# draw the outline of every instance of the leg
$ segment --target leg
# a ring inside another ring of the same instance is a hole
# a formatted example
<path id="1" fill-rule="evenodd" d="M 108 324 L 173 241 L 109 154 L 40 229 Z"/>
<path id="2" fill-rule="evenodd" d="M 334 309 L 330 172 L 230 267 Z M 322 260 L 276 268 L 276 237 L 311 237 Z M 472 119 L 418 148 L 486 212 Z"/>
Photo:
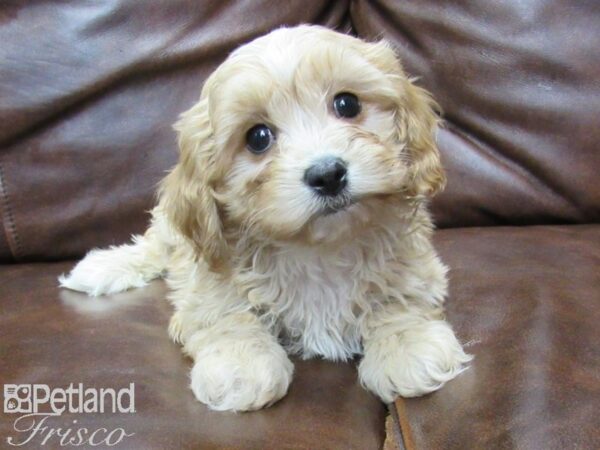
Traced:
<path id="1" fill-rule="evenodd" d="M 108 295 L 144 286 L 150 281 L 161 276 L 167 266 L 168 258 L 170 234 L 162 218 L 154 209 L 152 223 L 143 236 L 133 236 L 132 243 L 119 246 L 114 246 L 107 249 L 93 249 L 73 269 L 68 275 L 60 275 L 59 282 L 61 287 L 83 292 L 91 296 Z"/>
<path id="2" fill-rule="evenodd" d="M 420 310 L 411 310 L 401 305 L 392 304 L 375 313 L 368 321 L 364 335 L 364 356 L 359 367 L 359 374 L 362 383 L 386 402 L 391 402 L 399 395 L 406 397 L 414 397 L 434 391 L 466 369 L 465 365 L 472 357 L 465 353 L 448 323 Z"/>

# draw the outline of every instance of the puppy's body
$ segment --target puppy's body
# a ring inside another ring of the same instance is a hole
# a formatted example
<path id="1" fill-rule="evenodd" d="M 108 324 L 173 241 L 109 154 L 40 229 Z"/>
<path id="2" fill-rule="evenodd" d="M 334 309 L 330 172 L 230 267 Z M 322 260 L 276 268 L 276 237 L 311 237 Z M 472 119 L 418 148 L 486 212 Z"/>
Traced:
<path id="1" fill-rule="evenodd" d="M 314 26 L 278 30 L 234 52 L 206 83 L 201 100 L 179 121 L 181 160 L 163 182 L 150 229 L 130 245 L 92 252 L 61 282 L 63 286 L 96 295 L 120 292 L 165 274 L 175 311 L 169 327 L 170 334 L 195 361 L 191 385 L 198 399 L 216 409 L 247 410 L 266 406 L 285 395 L 294 370 L 287 354 L 341 360 L 364 354 L 358 370 L 363 383 L 387 402 L 397 395 L 414 396 L 435 390 L 461 371 L 468 359 L 441 313 L 446 289 L 445 270 L 430 242 L 432 228 L 424 199 L 439 188 L 443 178 L 433 136 L 436 120 L 429 97 L 407 79 L 386 44 L 370 44 Z M 322 188 L 307 181 L 307 172 L 326 156 L 344 167 L 334 194 L 323 195 Z M 254 123 L 266 123 L 275 131 L 267 153 L 246 152 L 238 130 L 249 130 Z M 361 113 L 349 118 L 329 107 L 333 94 L 350 91 L 360 99 Z M 341 63 L 351 70 L 351 74 L 339 72 Z"/>

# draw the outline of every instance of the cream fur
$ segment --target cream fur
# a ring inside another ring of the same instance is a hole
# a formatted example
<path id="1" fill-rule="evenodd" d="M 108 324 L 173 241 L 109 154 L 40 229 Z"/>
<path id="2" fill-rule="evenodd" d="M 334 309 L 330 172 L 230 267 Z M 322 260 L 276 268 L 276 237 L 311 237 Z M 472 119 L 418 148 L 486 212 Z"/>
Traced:
<path id="1" fill-rule="evenodd" d="M 426 209 L 427 199 L 444 186 L 444 176 L 435 142 L 435 102 L 407 78 L 387 43 L 369 43 L 319 27 L 303 26 L 277 30 L 236 50 L 206 81 L 200 100 L 177 123 L 181 153 L 179 162 L 163 182 L 148 231 L 128 245 L 90 252 L 68 275 L 60 278 L 61 286 L 97 296 L 142 286 L 155 277 L 164 276 L 170 288 L 169 298 L 175 309 L 168 332 L 194 360 L 190 384 L 197 398 L 214 409 L 242 411 L 266 407 L 284 396 L 292 379 L 293 367 L 287 354 L 344 361 L 363 353 L 358 373 L 363 384 L 388 403 L 398 395 L 415 396 L 436 390 L 463 370 L 471 357 L 464 353 L 449 324 L 443 320 L 442 306 L 446 292 L 446 271 L 431 243 L 432 224 Z M 341 156 L 347 163 L 351 206 L 334 214 L 324 214 L 325 203 L 304 186 L 301 176 L 312 161 L 323 155 Z M 266 123 L 276 131 L 276 143 L 265 155 L 253 155 L 245 149 L 244 132 L 257 123 Z M 363 109 L 356 119 L 339 119 L 332 113 L 331 100 L 337 92 L 351 92 L 359 97 Z"/>

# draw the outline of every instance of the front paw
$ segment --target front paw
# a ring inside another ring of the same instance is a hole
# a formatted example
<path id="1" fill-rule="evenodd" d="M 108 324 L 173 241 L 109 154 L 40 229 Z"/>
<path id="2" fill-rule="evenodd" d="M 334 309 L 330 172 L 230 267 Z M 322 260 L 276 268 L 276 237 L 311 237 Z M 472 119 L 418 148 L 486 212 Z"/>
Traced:
<path id="1" fill-rule="evenodd" d="M 254 349 L 232 344 L 225 346 L 210 346 L 200 351 L 196 356 L 196 360 L 191 373 L 191 387 L 197 399 L 215 410 L 247 411 L 259 409 L 274 403 L 285 395 L 292 378 L 293 366 L 284 350 L 277 344 L 259 349 Z"/>
<path id="2" fill-rule="evenodd" d="M 130 246 L 121 246 L 108 249 L 98 249 L 90 251 L 72 270 L 68 275 L 61 275 L 58 280 L 61 287 L 86 293 L 91 296 L 109 295 L 125 291 L 129 289 L 145 286 L 151 277 L 147 277 L 132 264 L 132 259 L 129 253 Z"/>
<path id="3" fill-rule="evenodd" d="M 408 327 L 402 326 L 395 330 L 389 328 L 393 323 L 379 330 L 365 343 L 364 356 L 359 367 L 359 374 L 362 384 L 386 402 L 391 402 L 399 395 L 405 397 L 416 397 L 437 390 L 467 368 L 465 364 L 473 358 L 464 352 L 449 324 L 440 320 L 419 321 Z"/>

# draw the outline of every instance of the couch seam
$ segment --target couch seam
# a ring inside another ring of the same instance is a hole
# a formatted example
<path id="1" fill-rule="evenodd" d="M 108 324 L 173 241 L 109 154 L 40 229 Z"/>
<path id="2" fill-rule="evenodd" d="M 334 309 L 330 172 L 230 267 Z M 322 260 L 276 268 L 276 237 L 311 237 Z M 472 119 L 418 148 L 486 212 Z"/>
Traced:
<path id="1" fill-rule="evenodd" d="M 12 257 L 16 260 L 21 253 L 21 242 L 18 233 L 8 193 L 5 182 L 4 170 L 1 160 L 0 162 L 0 198 L 2 202 L 2 206 L 3 226 L 8 245 L 12 253 Z"/>
<path id="2" fill-rule="evenodd" d="M 403 398 L 399 398 L 393 403 L 394 408 L 393 409 L 397 416 L 397 421 L 399 425 L 399 430 L 401 435 L 402 441 L 406 450 L 416 450 L 411 427 L 408 418 L 407 413 L 404 402 Z"/>
<path id="3" fill-rule="evenodd" d="M 406 450 L 402 437 L 402 433 L 400 429 L 400 425 L 397 412 L 394 403 L 390 403 L 392 404 L 388 404 L 388 415 L 386 419 L 386 423 L 385 427 L 386 431 L 386 436 L 384 444 L 384 450 L 396 449 L 397 450 Z M 389 442 L 392 442 L 392 445 L 388 445 Z"/>

